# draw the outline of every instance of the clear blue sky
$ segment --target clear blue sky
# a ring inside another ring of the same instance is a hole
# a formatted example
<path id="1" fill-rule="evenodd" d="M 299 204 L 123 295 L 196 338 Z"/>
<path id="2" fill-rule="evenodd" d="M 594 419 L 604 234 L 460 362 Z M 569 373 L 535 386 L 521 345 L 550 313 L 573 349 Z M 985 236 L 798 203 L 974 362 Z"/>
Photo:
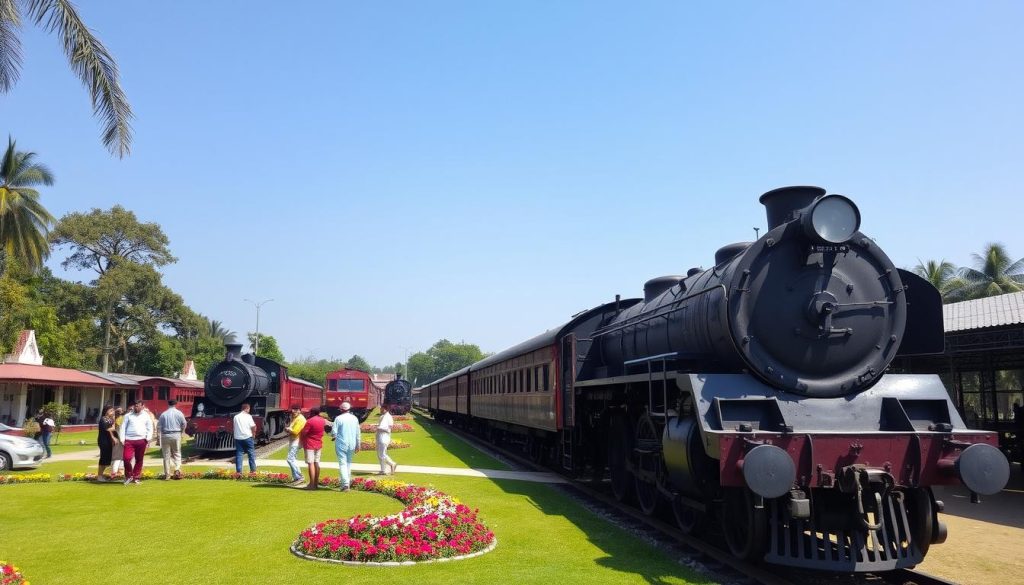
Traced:
<path id="1" fill-rule="evenodd" d="M 758 195 L 787 184 L 815 184 L 851 197 L 861 206 L 863 226 L 901 267 L 934 257 L 964 264 L 989 241 L 1003 241 L 1015 257 L 1024 256 L 1020 178 L 1024 124 L 1022 2 L 642 2 L 333 2 L 287 5 L 277 2 L 80 1 L 81 13 L 119 59 L 125 90 L 136 112 L 134 154 L 120 161 L 103 150 L 84 90 L 66 67 L 56 39 L 30 27 L 25 33 L 26 66 L 20 84 L 0 101 L 4 129 L 51 166 L 59 182 L 43 196 L 54 215 L 119 203 L 163 226 L 180 261 L 166 270 L 166 281 L 193 307 L 240 332 L 254 329 L 254 309 L 241 299 L 275 298 L 262 311 L 261 329 L 277 336 L 287 357 L 362 355 L 377 365 L 393 363 L 443 337 L 477 343 L 487 352 L 503 349 L 616 295 L 637 296 L 647 278 L 708 264 L 721 244 L 748 239 L 766 223 Z"/>

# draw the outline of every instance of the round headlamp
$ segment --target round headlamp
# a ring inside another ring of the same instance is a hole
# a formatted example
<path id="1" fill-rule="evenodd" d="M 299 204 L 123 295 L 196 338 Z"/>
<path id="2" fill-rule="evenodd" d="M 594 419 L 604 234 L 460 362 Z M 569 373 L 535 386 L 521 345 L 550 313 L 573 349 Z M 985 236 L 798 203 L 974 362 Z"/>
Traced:
<path id="1" fill-rule="evenodd" d="M 846 197 L 832 194 L 821 197 L 811 204 L 804 213 L 802 218 L 805 231 L 812 238 L 826 244 L 840 244 L 849 240 L 858 231 L 860 223 L 860 214 L 858 209 L 852 201 Z"/>

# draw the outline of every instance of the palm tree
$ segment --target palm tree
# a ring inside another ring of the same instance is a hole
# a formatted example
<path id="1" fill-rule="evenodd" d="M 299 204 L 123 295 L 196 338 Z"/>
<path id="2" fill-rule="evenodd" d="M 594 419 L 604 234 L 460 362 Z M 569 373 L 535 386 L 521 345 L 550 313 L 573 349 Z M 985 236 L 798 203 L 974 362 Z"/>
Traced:
<path id="1" fill-rule="evenodd" d="M 1002 243 L 989 243 L 981 254 L 973 254 L 974 266 L 961 269 L 960 277 L 966 282 L 965 292 L 967 297 L 973 299 L 1024 291 L 1024 257 L 1012 263 L 1010 257 Z"/>
<path id="2" fill-rule="evenodd" d="M 938 261 L 932 260 L 925 262 L 920 261 L 914 269 L 914 273 L 930 282 L 940 293 L 944 303 L 953 302 L 962 298 L 965 281 L 958 276 L 956 267 L 950 262 L 943 260 Z"/>
<path id="3" fill-rule="evenodd" d="M 134 116 L 120 85 L 118 69 L 113 57 L 81 19 L 70 0 L 0 0 L 0 93 L 7 93 L 18 81 L 22 60 L 21 44 L 18 35 L 22 13 L 31 21 L 47 31 L 58 35 L 71 69 L 89 90 L 94 114 L 103 121 L 103 144 L 114 154 L 123 157 L 130 152 L 132 136 L 131 120 Z"/>
<path id="4" fill-rule="evenodd" d="M 14 140 L 9 137 L 9 144 L 0 164 L 0 247 L 9 258 L 15 259 L 31 270 L 41 267 L 50 250 L 47 238 L 50 225 L 56 220 L 39 202 L 39 193 L 34 187 L 41 185 L 53 185 L 54 177 L 46 166 L 35 161 L 36 154 L 32 152 L 18 152 Z"/>
<path id="5" fill-rule="evenodd" d="M 210 337 L 221 340 L 226 343 L 235 339 L 236 333 L 227 329 L 220 321 L 207 319 L 208 329 L 207 333 Z"/>

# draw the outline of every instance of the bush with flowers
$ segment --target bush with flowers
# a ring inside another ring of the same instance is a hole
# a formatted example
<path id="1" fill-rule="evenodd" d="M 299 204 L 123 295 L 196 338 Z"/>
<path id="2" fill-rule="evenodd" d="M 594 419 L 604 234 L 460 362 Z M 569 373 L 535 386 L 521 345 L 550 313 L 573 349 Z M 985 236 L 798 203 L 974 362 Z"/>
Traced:
<path id="1" fill-rule="evenodd" d="M 403 441 L 400 439 L 392 439 L 389 445 L 389 449 L 400 449 L 407 448 L 411 446 L 407 441 Z M 372 451 L 376 449 L 376 442 L 374 438 L 369 440 L 363 439 L 360 443 L 360 450 L 368 450 Z"/>
<path id="2" fill-rule="evenodd" d="M 0 585 L 29 585 L 29 581 L 27 581 L 17 567 L 0 560 Z"/>
<path id="3" fill-rule="evenodd" d="M 396 423 L 392 426 L 391 433 L 412 432 L 414 431 L 412 426 L 406 423 Z M 377 429 L 377 424 L 365 423 L 360 426 L 362 432 L 375 432 Z"/>
<path id="4" fill-rule="evenodd" d="M 393 416 L 393 421 L 405 421 L 412 420 L 412 416 L 410 415 L 397 415 Z"/>
<path id="5" fill-rule="evenodd" d="M 359 515 L 346 519 L 333 519 L 321 522 L 303 531 L 292 545 L 291 550 L 299 556 L 310 559 L 354 563 L 408 563 L 467 557 L 486 552 L 494 548 L 496 541 L 494 534 L 477 519 L 478 510 L 472 510 L 454 498 L 434 489 L 396 481 L 355 478 L 350 487 L 355 490 L 379 493 L 393 497 L 406 504 L 406 508 L 397 514 L 380 518 L 367 515 Z"/>
<path id="6" fill-rule="evenodd" d="M 46 483 L 52 480 L 50 473 L 34 473 L 32 474 L 8 475 L 0 475 L 0 485 L 9 484 L 40 483 Z"/>

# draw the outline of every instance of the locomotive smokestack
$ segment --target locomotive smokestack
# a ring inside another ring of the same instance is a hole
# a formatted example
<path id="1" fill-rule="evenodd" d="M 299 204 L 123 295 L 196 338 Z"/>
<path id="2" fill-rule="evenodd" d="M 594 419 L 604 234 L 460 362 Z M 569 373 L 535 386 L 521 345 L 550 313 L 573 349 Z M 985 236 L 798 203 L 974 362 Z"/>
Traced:
<path id="1" fill-rule="evenodd" d="M 768 229 L 770 230 L 793 219 L 795 212 L 804 209 L 816 199 L 826 193 L 823 188 L 811 186 L 791 186 L 772 190 L 762 195 L 759 200 L 766 208 L 768 224 Z"/>
<path id="2" fill-rule="evenodd" d="M 242 344 L 232 343 L 226 343 L 225 346 L 226 353 L 225 358 L 227 360 L 236 359 L 240 359 L 242 354 Z"/>

